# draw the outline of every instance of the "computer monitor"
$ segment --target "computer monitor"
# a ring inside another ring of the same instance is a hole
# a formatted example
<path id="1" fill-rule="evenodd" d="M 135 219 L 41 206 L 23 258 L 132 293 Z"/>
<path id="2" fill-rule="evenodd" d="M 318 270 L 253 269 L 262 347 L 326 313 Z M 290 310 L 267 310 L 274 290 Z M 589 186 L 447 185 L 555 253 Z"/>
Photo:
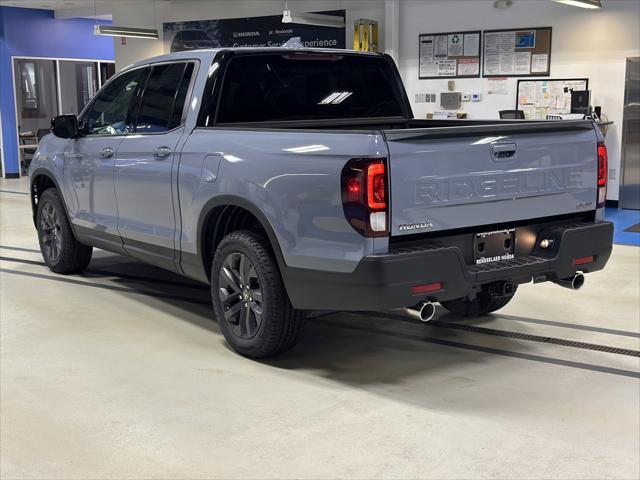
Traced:
<path id="1" fill-rule="evenodd" d="M 580 114 L 589 114 L 590 101 L 590 90 L 571 90 L 571 113 Z"/>

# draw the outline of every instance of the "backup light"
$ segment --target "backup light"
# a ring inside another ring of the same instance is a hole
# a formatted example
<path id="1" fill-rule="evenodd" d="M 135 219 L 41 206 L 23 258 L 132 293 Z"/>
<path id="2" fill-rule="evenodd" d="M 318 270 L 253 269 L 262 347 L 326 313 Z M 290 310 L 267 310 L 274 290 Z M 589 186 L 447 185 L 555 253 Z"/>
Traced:
<path id="1" fill-rule="evenodd" d="M 107 36 L 136 38 L 155 39 L 159 39 L 159 34 L 157 29 L 149 29 L 133 27 L 120 27 L 95 24 L 94 27 L 94 35 Z"/>

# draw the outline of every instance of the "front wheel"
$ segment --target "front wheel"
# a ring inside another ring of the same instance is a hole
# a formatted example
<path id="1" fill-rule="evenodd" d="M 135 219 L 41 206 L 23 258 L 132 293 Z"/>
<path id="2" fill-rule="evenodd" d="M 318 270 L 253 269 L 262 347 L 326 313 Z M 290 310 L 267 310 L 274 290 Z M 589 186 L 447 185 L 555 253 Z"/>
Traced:
<path id="1" fill-rule="evenodd" d="M 290 349 L 298 342 L 302 324 L 302 313 L 293 309 L 284 288 L 276 261 L 264 241 L 259 236 L 247 231 L 237 231 L 229 234 L 222 240 L 215 251 L 211 274 L 212 297 L 215 314 L 220 328 L 227 341 L 232 348 L 243 355 L 253 358 L 262 358 L 272 356 Z"/>
<path id="2" fill-rule="evenodd" d="M 498 310 L 502 308 L 508 304 L 516 293 L 517 287 L 514 284 L 512 294 L 504 296 L 493 296 L 486 292 L 479 292 L 473 300 L 466 298 L 461 298 L 440 302 L 444 308 L 457 315 L 468 317 L 471 316 L 480 316 L 488 314 Z"/>
<path id="3" fill-rule="evenodd" d="M 92 252 L 92 247 L 82 244 L 76 240 L 70 225 L 61 199 L 57 190 L 50 188 L 43 192 L 38 202 L 36 221 L 39 242 L 42 255 L 49 269 L 55 273 L 64 274 L 78 273 L 86 268 L 91 260 Z"/>

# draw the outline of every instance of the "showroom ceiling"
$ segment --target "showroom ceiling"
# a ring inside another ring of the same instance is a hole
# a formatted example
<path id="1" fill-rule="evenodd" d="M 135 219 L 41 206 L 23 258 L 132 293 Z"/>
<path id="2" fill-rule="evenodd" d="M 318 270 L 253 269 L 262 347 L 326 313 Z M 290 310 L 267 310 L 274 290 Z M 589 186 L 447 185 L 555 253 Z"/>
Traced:
<path id="1" fill-rule="evenodd" d="M 59 19 L 80 17 L 91 18 L 96 17 L 102 19 L 111 19 L 111 15 L 114 8 L 123 4 L 122 0 L 91 0 L 2 0 L 2 6 L 41 9 L 51 10 L 55 12 L 55 17 Z M 160 3 L 165 0 L 128 0 L 128 4 Z"/>
<path id="2" fill-rule="evenodd" d="M 55 17 L 59 19 L 79 17 L 91 18 L 95 17 L 107 20 L 111 19 L 112 12 L 115 7 L 122 4 L 122 0 L 90 0 L 2 0 L 2 6 L 42 9 L 51 10 L 55 12 Z M 135 3 L 141 4 L 154 2 L 154 0 L 128 0 L 128 4 Z"/>
<path id="3" fill-rule="evenodd" d="M 9 6 L 27 8 L 32 8 L 54 10 L 77 8 L 93 8 L 94 4 L 94 0 L 7 0 L 2 2 L 2 6 Z M 97 7 L 111 7 L 121 3 L 121 0 L 96 0 L 95 3 Z M 141 0 L 138 2 L 133 3 L 145 3 L 147 0 Z"/>

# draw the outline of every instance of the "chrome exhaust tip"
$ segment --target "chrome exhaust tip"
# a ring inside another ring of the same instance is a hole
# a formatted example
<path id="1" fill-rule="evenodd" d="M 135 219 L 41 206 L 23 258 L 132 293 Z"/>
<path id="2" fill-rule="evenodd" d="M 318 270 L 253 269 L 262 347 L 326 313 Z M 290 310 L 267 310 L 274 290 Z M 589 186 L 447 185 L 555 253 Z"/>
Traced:
<path id="1" fill-rule="evenodd" d="M 432 303 L 427 301 L 419 302 L 415 307 L 406 307 L 403 309 L 405 313 L 414 318 L 418 320 L 423 322 L 427 322 L 432 319 L 435 314 L 435 307 Z"/>
<path id="2" fill-rule="evenodd" d="M 573 290 L 579 290 L 584 285 L 585 279 L 583 272 L 576 272 L 574 276 L 563 279 L 558 280 L 554 282 L 560 286 Z"/>

